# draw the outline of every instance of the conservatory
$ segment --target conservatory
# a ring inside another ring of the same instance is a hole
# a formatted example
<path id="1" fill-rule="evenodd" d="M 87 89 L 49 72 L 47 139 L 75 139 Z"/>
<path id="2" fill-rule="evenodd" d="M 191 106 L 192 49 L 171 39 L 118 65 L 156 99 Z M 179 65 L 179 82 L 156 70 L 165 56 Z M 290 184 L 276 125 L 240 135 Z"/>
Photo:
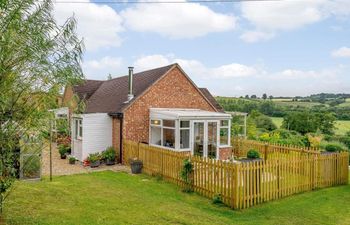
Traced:
<path id="1" fill-rule="evenodd" d="M 220 148 L 226 148 L 230 147 L 230 139 L 231 115 L 224 113 L 207 111 L 196 109 L 183 109 L 161 108 L 151 108 L 150 112 L 149 145 L 156 146 L 176 151 L 188 151 L 195 155 L 212 158 L 218 158 Z"/>

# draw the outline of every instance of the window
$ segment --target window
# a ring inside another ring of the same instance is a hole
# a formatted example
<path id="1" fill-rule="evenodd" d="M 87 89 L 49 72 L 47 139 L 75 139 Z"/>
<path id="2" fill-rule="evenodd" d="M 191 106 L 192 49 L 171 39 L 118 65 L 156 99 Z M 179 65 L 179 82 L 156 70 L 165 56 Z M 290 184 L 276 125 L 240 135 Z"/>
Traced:
<path id="1" fill-rule="evenodd" d="M 170 148 L 175 148 L 175 120 L 163 120 L 153 119 L 151 120 L 150 139 L 150 143 L 156 145 L 162 146 Z"/>
<path id="2" fill-rule="evenodd" d="M 82 139 L 83 130 L 82 125 L 82 119 L 75 119 L 74 122 L 75 129 L 74 130 L 75 133 L 74 134 L 75 139 Z"/>
<path id="3" fill-rule="evenodd" d="M 180 121 L 180 149 L 186 149 L 190 148 L 190 121 Z"/>
<path id="4" fill-rule="evenodd" d="M 221 120 L 220 123 L 220 146 L 226 146 L 230 145 L 229 140 L 229 120 Z"/>

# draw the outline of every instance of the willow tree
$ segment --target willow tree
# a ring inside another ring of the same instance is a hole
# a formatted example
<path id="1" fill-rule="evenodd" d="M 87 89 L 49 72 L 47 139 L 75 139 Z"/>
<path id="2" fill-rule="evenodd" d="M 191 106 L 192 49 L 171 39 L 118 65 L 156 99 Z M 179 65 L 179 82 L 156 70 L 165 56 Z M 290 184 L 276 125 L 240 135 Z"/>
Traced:
<path id="1" fill-rule="evenodd" d="M 73 84 L 83 78 L 82 70 L 80 65 L 83 49 L 82 41 L 78 39 L 76 32 L 76 22 L 74 17 L 70 18 L 62 25 L 58 25 L 53 16 L 53 3 L 49 0 L 36 1 L 32 0 L 1 0 L 0 5 L 0 171 L 0 211 L 16 177 L 16 168 L 13 163 L 16 149 L 20 148 L 20 137 L 40 134 L 47 126 L 47 120 L 49 116 L 48 109 L 54 106 L 58 92 L 67 84 Z"/>

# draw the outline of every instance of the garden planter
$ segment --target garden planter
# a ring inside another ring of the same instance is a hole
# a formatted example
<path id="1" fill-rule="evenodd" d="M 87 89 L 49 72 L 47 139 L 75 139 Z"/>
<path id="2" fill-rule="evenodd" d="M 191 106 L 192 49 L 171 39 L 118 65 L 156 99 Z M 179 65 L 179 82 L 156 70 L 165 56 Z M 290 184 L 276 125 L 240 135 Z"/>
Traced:
<path id="1" fill-rule="evenodd" d="M 90 167 L 93 168 L 101 166 L 100 165 L 100 161 L 95 161 L 97 162 L 90 162 Z"/>
<path id="2" fill-rule="evenodd" d="M 114 160 L 106 159 L 106 165 L 115 165 L 115 160 L 113 159 Z"/>
<path id="3" fill-rule="evenodd" d="M 142 172 L 142 168 L 143 164 L 142 161 L 138 160 L 134 160 L 130 162 L 131 170 L 132 173 L 134 174 L 138 174 Z"/>
<path id="4" fill-rule="evenodd" d="M 64 154 L 65 155 L 60 155 L 61 160 L 62 159 L 66 159 L 66 155 Z"/>
<path id="5" fill-rule="evenodd" d="M 69 164 L 74 165 L 75 163 L 75 161 L 69 161 Z"/>

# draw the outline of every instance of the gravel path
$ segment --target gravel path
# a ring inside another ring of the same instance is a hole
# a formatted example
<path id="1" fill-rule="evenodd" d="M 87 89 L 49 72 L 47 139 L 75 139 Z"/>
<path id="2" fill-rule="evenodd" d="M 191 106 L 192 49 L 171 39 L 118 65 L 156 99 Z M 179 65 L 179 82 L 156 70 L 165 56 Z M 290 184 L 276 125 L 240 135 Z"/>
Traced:
<path id="1" fill-rule="evenodd" d="M 109 170 L 118 172 L 121 171 L 130 173 L 130 168 L 126 166 L 119 164 L 111 166 L 102 165 L 96 168 L 85 167 L 81 164 L 82 163 L 77 161 L 76 164 L 72 165 L 68 163 L 68 159 L 60 159 L 60 156 L 56 147 L 56 144 L 52 144 L 52 167 L 53 175 L 56 176 L 65 175 L 69 175 L 83 173 L 87 173 L 95 171 L 98 171 Z M 50 172 L 50 165 L 49 148 L 49 144 L 47 143 L 44 148 L 43 150 L 42 157 L 42 176 L 49 176 Z"/>

